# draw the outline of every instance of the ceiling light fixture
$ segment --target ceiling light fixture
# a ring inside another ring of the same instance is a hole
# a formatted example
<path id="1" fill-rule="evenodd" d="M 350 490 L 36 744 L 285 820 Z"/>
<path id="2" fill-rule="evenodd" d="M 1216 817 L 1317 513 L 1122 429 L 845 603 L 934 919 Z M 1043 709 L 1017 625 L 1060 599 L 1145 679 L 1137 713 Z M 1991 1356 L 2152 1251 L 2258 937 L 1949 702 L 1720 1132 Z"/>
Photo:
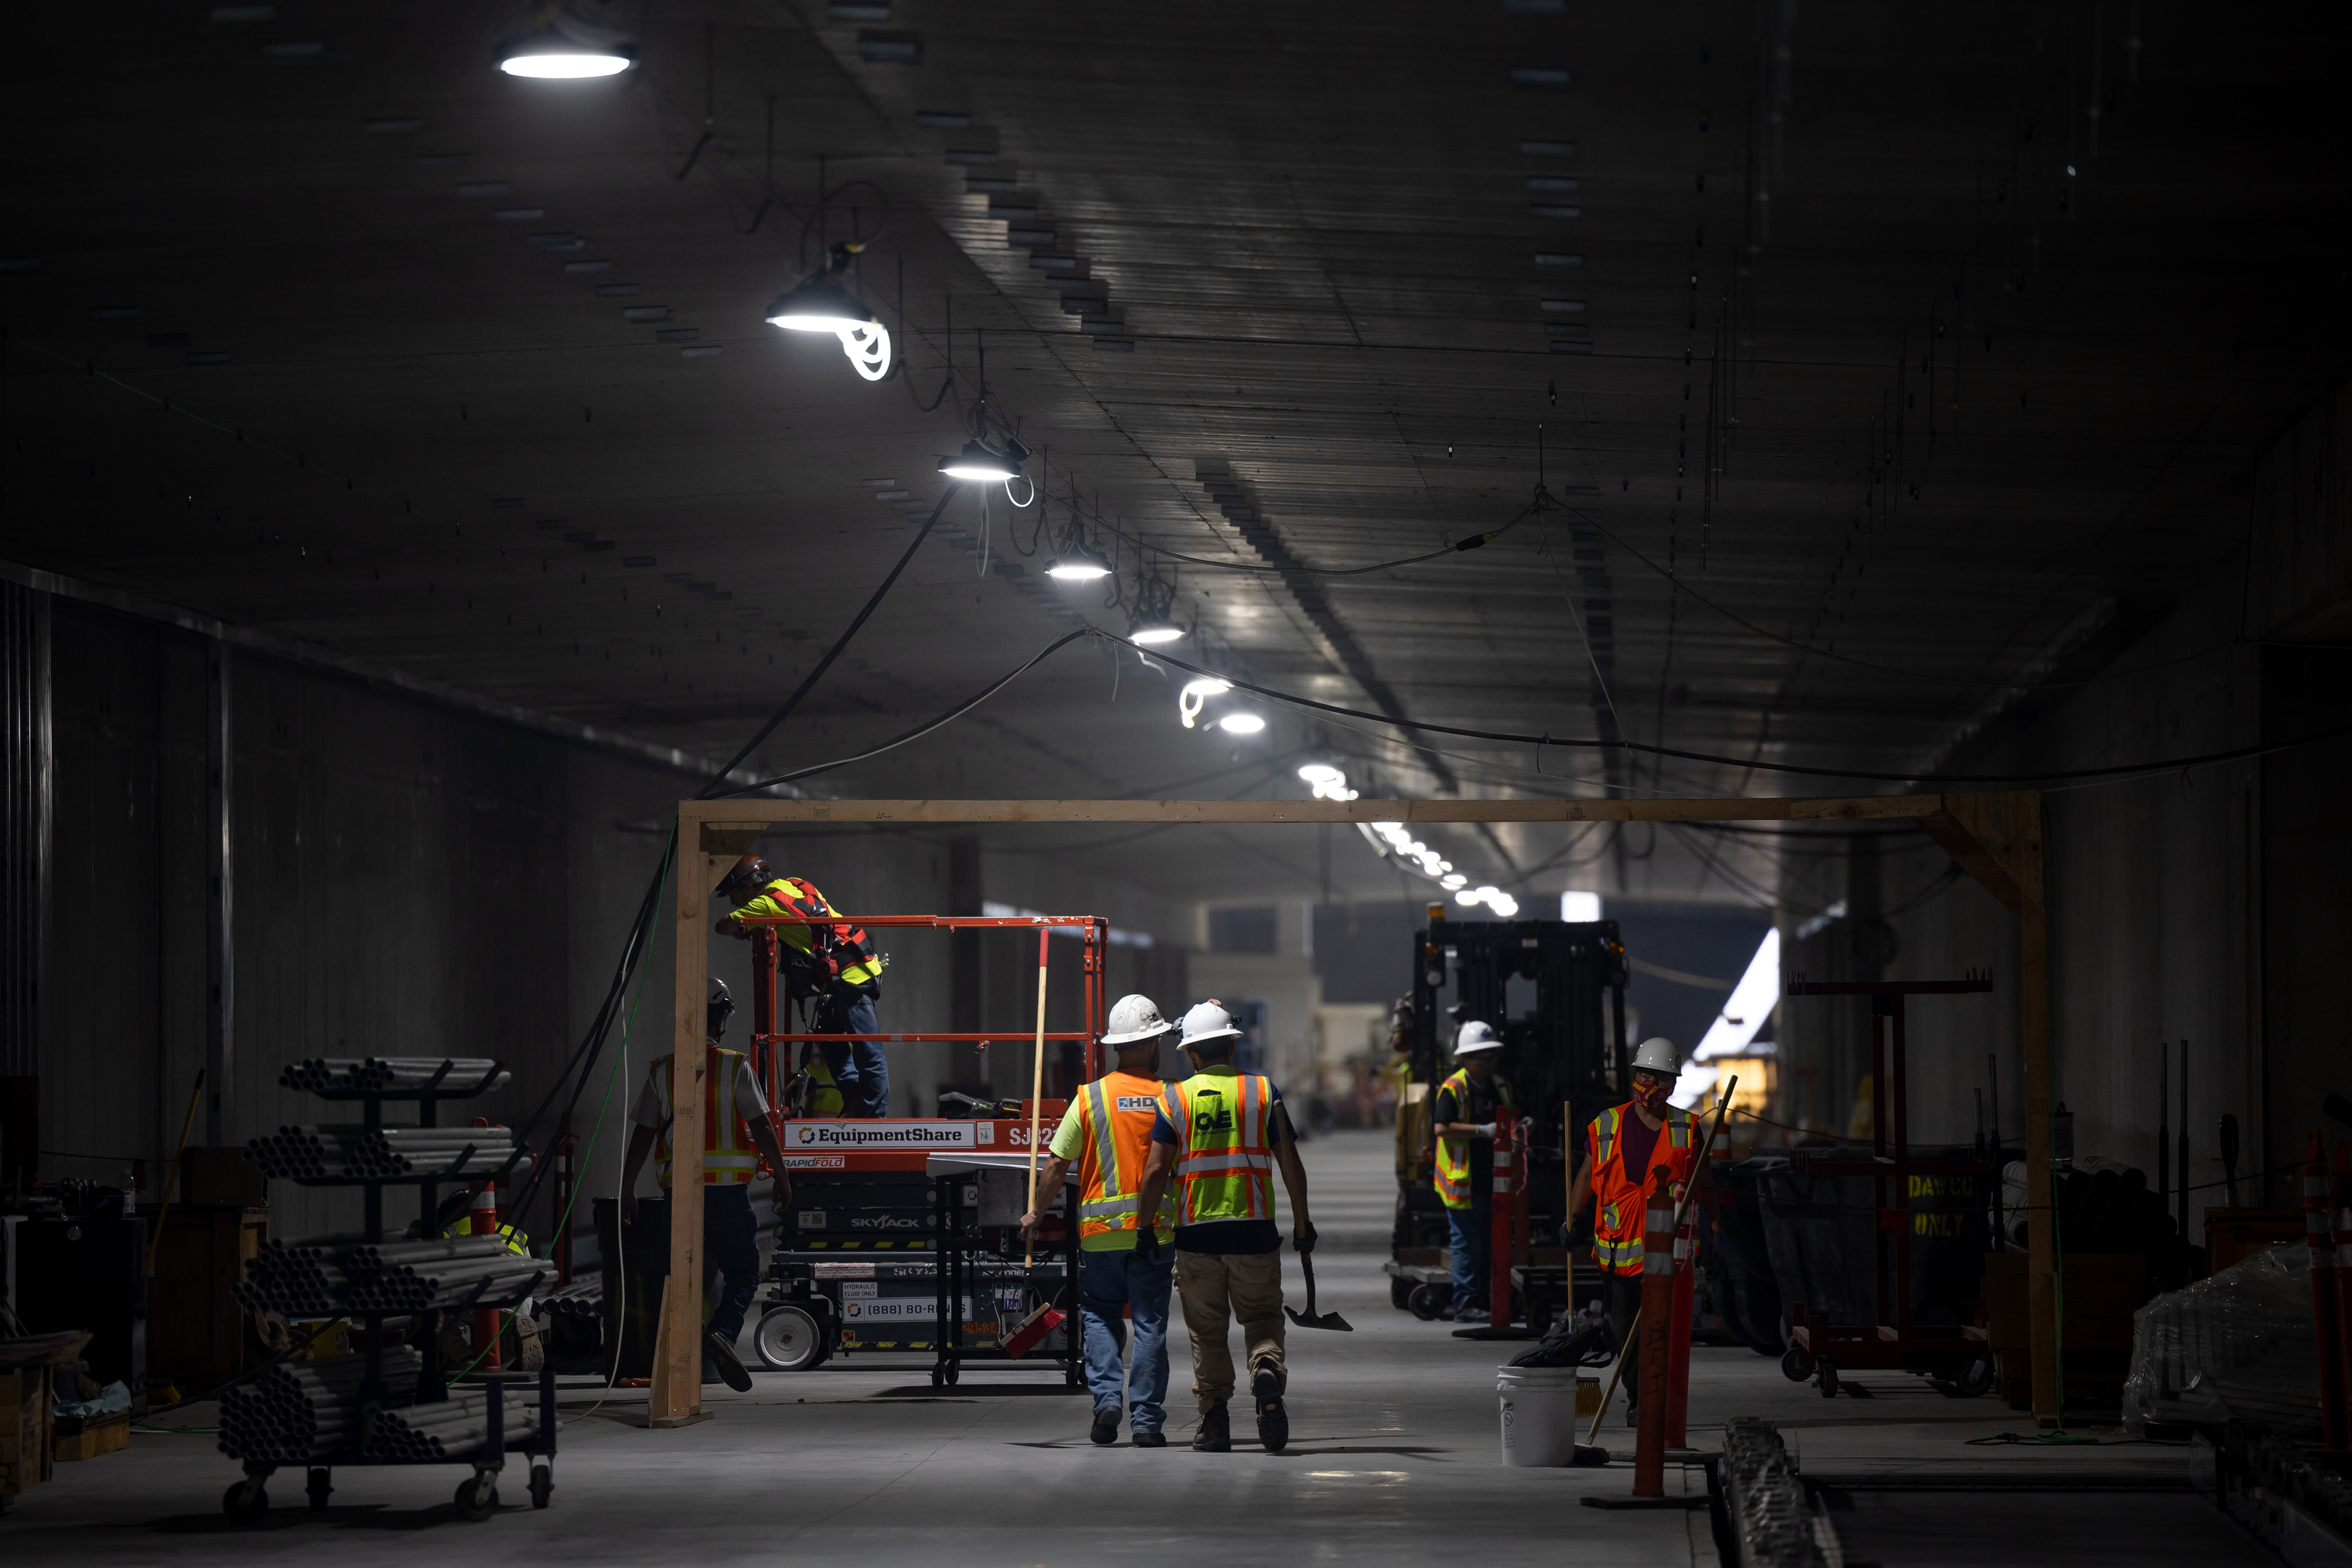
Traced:
<path id="1" fill-rule="evenodd" d="M 1186 635 L 1183 629 L 1163 616 L 1146 615 L 1131 622 L 1127 637 L 1129 641 L 1139 645 L 1153 646 L 1179 640 Z"/>
<path id="2" fill-rule="evenodd" d="M 1045 569 L 1048 575 L 1064 582 L 1095 582 L 1111 574 L 1112 567 L 1098 552 L 1082 542 L 1070 545 Z"/>
<path id="3" fill-rule="evenodd" d="M 1188 729 L 1193 728 L 1207 698 L 1232 690 L 1231 683 L 1220 678 L 1210 677 L 1193 679 L 1182 688 L 1179 697 L 1180 714 L 1183 726 Z"/>
<path id="4" fill-rule="evenodd" d="M 977 440 L 968 441 L 958 457 L 938 458 L 938 472 L 942 476 L 964 481 L 983 483 L 1006 481 L 1020 476 L 1020 465 L 1029 454 L 1018 440 L 1007 438 L 1005 454 L 999 454 Z"/>
<path id="5" fill-rule="evenodd" d="M 574 0 L 537 10 L 526 30 L 501 41 L 497 53 L 501 71 L 511 76 L 541 79 L 577 79 L 610 77 L 625 71 L 635 64 L 635 51 L 627 34 L 593 19 L 600 6 L 592 0 Z"/>
<path id="6" fill-rule="evenodd" d="M 885 378 L 891 366 L 891 339 L 875 315 L 835 279 L 845 272 L 853 258 L 865 248 L 861 244 L 844 242 L 832 246 L 829 265 L 772 301 L 764 318 L 772 325 L 790 331 L 832 332 L 838 337 L 845 353 L 862 378 L 871 382 Z"/>
<path id="7" fill-rule="evenodd" d="M 1263 731 L 1266 726 L 1264 718 L 1253 712 L 1241 711 L 1227 714 L 1219 720 L 1219 727 L 1227 732 L 1238 735 L 1254 734 Z"/>

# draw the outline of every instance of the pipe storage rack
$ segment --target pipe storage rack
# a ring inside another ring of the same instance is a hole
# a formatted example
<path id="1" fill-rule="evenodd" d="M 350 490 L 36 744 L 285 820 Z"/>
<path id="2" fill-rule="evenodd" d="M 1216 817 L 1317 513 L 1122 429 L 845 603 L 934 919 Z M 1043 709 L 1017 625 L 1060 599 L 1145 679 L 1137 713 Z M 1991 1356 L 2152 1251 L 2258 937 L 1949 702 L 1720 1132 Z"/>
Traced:
<path id="1" fill-rule="evenodd" d="M 460 1518 L 485 1520 L 499 1506 L 495 1485 L 510 1447 L 529 1457 L 532 1506 L 550 1506 L 557 1427 L 553 1373 L 540 1375 L 538 1409 L 519 1435 L 510 1436 L 504 1386 L 495 1376 L 453 1398 L 439 1351 L 441 1313 L 516 1306 L 552 1276 L 552 1265 L 510 1270 L 485 1270 L 468 1290 L 457 1284 L 463 1298 L 401 1314 L 353 1308 L 352 1292 L 338 1269 L 307 1309 L 348 1319 L 358 1327 L 356 1353 L 307 1365 L 319 1371 L 310 1385 L 337 1400 L 337 1411 L 298 1462 L 280 1447 L 272 1457 L 241 1456 L 246 1475 L 224 1494 L 223 1510 L 236 1525 L 255 1525 L 268 1510 L 267 1481 L 282 1464 L 302 1463 L 311 1509 L 326 1508 L 333 1468 L 448 1462 L 469 1467 L 454 1497 Z M 435 1129 L 438 1102 L 471 1099 L 506 1081 L 504 1064 L 483 1059 L 395 1058 L 348 1063 L 299 1063 L 287 1070 L 283 1084 L 330 1101 L 356 1102 L 362 1110 L 358 1139 L 403 1131 L 383 1122 L 385 1101 L 415 1101 L 415 1130 Z M 504 1163 L 493 1166 L 478 1157 L 475 1141 L 462 1138 L 435 1161 L 413 1163 L 405 1175 L 356 1174 L 337 1166 L 283 1176 L 303 1185 L 358 1187 L 363 1195 L 364 1235 L 321 1244 L 367 1257 L 384 1245 L 383 1188 L 413 1184 L 427 1227 L 436 1213 L 441 1182 L 502 1176 L 526 1152 L 501 1130 L 494 1139 L 487 1131 L 481 1145 L 504 1144 Z M 406 1353 L 386 1356 L 385 1326 L 397 1314 L 408 1318 Z"/>

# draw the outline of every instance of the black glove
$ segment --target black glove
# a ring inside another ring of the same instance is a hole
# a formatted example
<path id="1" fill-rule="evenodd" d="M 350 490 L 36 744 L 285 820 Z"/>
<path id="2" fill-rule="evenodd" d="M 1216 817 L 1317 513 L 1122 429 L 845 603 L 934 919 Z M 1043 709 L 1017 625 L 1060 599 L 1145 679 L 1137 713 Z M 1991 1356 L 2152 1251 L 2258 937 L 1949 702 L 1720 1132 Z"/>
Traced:
<path id="1" fill-rule="evenodd" d="M 1145 1225 L 1139 1227 L 1136 1233 L 1135 1253 L 1139 1261 L 1149 1264 L 1157 1264 L 1163 1247 L 1152 1226 Z"/>
<path id="2" fill-rule="evenodd" d="M 1310 1255 L 1318 1243 L 1318 1234 L 1310 1222 L 1302 1232 L 1294 1235 L 1294 1247 L 1301 1257 Z"/>

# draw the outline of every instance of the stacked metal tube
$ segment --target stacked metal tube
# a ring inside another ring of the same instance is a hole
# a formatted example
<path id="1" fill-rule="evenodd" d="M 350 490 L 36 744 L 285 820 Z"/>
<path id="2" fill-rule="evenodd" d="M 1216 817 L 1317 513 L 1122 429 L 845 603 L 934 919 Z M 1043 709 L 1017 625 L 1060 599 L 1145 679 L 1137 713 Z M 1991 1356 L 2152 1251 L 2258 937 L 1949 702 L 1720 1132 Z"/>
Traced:
<path id="1" fill-rule="evenodd" d="M 280 1086 L 306 1092 L 331 1094 L 396 1094 L 431 1089 L 454 1094 L 481 1093 L 503 1085 L 510 1076 L 493 1058 L 302 1058 L 281 1069 Z"/>
<path id="2" fill-rule="evenodd" d="M 226 1392 L 220 1408 L 220 1451 L 237 1458 L 294 1462 L 316 1458 L 353 1447 L 361 1438 L 360 1393 L 365 1375 L 365 1355 L 355 1354 L 276 1365 Z M 411 1400 L 421 1372 L 421 1359 L 414 1348 L 394 1347 L 383 1352 L 382 1375 L 386 1403 L 404 1405 Z"/>
<path id="3" fill-rule="evenodd" d="M 358 1124 L 285 1125 L 247 1143 L 247 1158 L 270 1177 L 283 1179 L 404 1180 L 494 1176 L 509 1168 L 528 1169 L 528 1160 L 515 1160 L 518 1145 L 511 1128 L 457 1128 L 368 1127 Z"/>
<path id="4" fill-rule="evenodd" d="M 248 1266 L 247 1279 L 234 1289 L 235 1299 L 248 1308 L 295 1316 L 351 1312 L 404 1314 L 452 1305 L 511 1305 L 552 1272 L 549 1263 L 510 1252 L 502 1237 L 488 1237 L 370 1244 L 360 1238 L 334 1237 L 265 1244 Z"/>
<path id="5" fill-rule="evenodd" d="M 476 1452 L 488 1440 L 487 1395 L 482 1390 L 453 1390 L 444 1402 L 375 1410 L 365 1433 L 363 1453 L 375 1458 L 415 1461 L 457 1458 Z"/>
<path id="6" fill-rule="evenodd" d="M 535 1304 L 539 1313 L 594 1318 L 602 1317 L 604 1288 L 601 1277 L 588 1276 L 537 1295 Z"/>

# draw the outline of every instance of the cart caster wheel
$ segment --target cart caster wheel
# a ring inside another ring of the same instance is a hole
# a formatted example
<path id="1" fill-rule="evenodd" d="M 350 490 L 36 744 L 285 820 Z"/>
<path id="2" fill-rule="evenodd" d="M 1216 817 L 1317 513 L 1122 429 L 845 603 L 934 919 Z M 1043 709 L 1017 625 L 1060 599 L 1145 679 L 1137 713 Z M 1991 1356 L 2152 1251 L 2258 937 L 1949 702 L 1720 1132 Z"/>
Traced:
<path id="1" fill-rule="evenodd" d="M 1433 1283 L 1422 1283 L 1413 1288 L 1408 1302 L 1409 1309 L 1416 1319 L 1423 1321 L 1437 1321 L 1441 1312 L 1450 1299 L 1450 1286 L 1442 1288 Z"/>
<path id="2" fill-rule="evenodd" d="M 1827 1357 L 1817 1359 L 1818 1384 L 1822 1396 L 1826 1399 L 1833 1399 L 1838 1394 L 1840 1384 L 1837 1368 L 1834 1361 Z"/>
<path id="3" fill-rule="evenodd" d="M 1392 1308 L 1402 1310 L 1410 1310 L 1411 1299 L 1415 1288 L 1414 1282 L 1408 1279 L 1391 1279 L 1390 1292 Z"/>
<path id="4" fill-rule="evenodd" d="M 223 1511 L 232 1523 L 240 1526 L 250 1526 L 258 1522 L 268 1511 L 269 1504 L 266 1489 L 258 1479 L 232 1483 L 224 1493 L 222 1502 Z"/>
<path id="5" fill-rule="evenodd" d="M 953 1386 L 958 1384 L 960 1378 L 960 1367 L 950 1365 L 944 1373 L 947 1385 Z"/>
<path id="6" fill-rule="evenodd" d="M 333 1489 L 331 1483 L 331 1470 L 325 1468 L 313 1468 L 309 1470 L 306 1489 L 310 1510 L 322 1512 L 329 1505 L 329 1499 Z"/>
<path id="7" fill-rule="evenodd" d="M 487 1520 L 497 1511 L 499 1501 L 492 1472 L 481 1472 L 460 1482 L 452 1500 L 460 1519 L 477 1522 Z"/>
<path id="8" fill-rule="evenodd" d="M 1971 1398 L 1979 1397 L 1990 1392 L 1994 1380 L 1994 1369 L 1990 1357 L 1985 1356 L 1971 1361 L 1959 1376 L 1952 1381 L 1952 1385 L 1959 1396 Z"/>
<path id="9" fill-rule="evenodd" d="M 1811 1373 L 1811 1360 L 1800 1347 L 1790 1344 L 1780 1358 L 1780 1368 L 1785 1377 L 1791 1382 L 1801 1383 L 1808 1380 Z"/>
<path id="10" fill-rule="evenodd" d="M 533 1510 L 544 1510 L 551 1506 L 552 1490 L 551 1467 L 542 1465 L 532 1468 L 529 1486 L 529 1491 Z"/>
<path id="11" fill-rule="evenodd" d="M 944 1373 L 939 1370 L 935 1369 L 929 1374 L 930 1385 L 935 1389 L 943 1386 L 945 1383 Z"/>

